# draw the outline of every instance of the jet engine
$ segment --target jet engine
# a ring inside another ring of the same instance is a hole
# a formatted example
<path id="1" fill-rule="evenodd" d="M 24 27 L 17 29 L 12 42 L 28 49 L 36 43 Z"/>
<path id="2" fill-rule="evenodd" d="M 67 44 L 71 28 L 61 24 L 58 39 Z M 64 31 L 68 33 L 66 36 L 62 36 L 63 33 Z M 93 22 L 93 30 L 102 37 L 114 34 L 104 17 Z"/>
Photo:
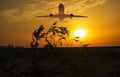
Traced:
<path id="1" fill-rule="evenodd" d="M 70 18 L 74 17 L 73 16 L 73 14 L 70 14 Z"/>
<path id="2" fill-rule="evenodd" d="M 51 19 L 53 16 L 53 14 L 50 14 Z"/>

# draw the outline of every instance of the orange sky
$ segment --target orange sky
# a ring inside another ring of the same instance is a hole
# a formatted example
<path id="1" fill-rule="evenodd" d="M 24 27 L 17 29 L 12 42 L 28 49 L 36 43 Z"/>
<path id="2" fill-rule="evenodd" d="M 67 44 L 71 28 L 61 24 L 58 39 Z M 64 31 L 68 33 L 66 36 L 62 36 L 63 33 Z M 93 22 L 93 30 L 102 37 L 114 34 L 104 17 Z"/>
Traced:
<path id="1" fill-rule="evenodd" d="M 86 29 L 88 33 L 87 36 L 82 39 L 82 42 L 87 43 L 88 43 L 92 46 L 116 46 L 120 46 L 120 4 L 119 6 L 120 0 L 76 0 L 70 0 L 72 1 L 66 0 L 56 0 L 58 1 L 52 0 L 19 0 L 21 1 L 15 0 L 0 0 L 0 45 L 8 45 L 9 42 L 13 42 L 14 45 L 18 46 L 22 46 L 29 47 L 32 37 L 32 32 L 39 27 L 39 25 L 43 24 L 47 29 L 54 23 L 52 22 L 58 21 L 58 19 L 44 18 L 40 18 L 42 19 L 35 18 L 35 16 L 40 15 L 45 15 L 53 13 L 58 13 L 58 7 L 59 3 L 63 3 L 65 7 L 65 13 L 69 14 L 74 13 L 72 14 L 83 15 L 87 15 L 88 17 L 89 18 L 83 19 L 74 18 L 72 19 L 66 19 L 64 20 L 68 22 L 60 23 L 58 24 L 64 24 L 72 31 L 76 30 L 74 29 L 82 28 Z"/>

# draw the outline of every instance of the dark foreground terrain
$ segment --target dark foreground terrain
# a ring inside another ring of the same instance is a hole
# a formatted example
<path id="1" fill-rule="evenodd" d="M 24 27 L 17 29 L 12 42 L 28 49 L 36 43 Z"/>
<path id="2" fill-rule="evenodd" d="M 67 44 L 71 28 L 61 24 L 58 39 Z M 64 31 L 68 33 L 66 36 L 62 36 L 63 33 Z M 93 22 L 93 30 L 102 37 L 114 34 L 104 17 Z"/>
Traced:
<path id="1" fill-rule="evenodd" d="M 86 48 L 50 48 L 46 49 L 42 48 L 38 49 L 22 48 L 0 48 L 0 77 L 120 77 L 120 47 L 90 47 Z"/>

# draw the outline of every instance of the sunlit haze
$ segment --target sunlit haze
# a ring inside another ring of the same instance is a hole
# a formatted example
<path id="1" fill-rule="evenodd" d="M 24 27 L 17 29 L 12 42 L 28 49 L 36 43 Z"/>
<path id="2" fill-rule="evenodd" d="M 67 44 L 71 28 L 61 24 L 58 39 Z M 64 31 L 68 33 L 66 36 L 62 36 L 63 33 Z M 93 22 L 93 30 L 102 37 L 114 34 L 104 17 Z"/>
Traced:
<path id="1" fill-rule="evenodd" d="M 84 29 L 78 29 L 74 31 L 73 34 L 75 37 L 79 37 L 82 38 L 86 36 L 86 30 Z"/>
<path id="2" fill-rule="evenodd" d="M 68 27 L 71 32 L 75 32 L 74 31 L 80 29 L 78 28 L 83 28 L 86 30 L 87 34 L 85 36 L 83 32 L 80 36 L 79 33 L 79 31 L 75 33 L 75 36 L 79 36 L 84 37 L 82 41 L 82 42 L 91 44 L 89 45 L 92 46 L 120 46 L 120 4 L 120 0 L 0 0 L 0 46 L 3 45 L 7 46 L 9 42 L 14 44 L 15 46 L 19 46 L 30 47 L 30 43 L 32 40 L 32 34 L 34 30 L 38 29 L 41 24 L 44 25 L 46 30 L 55 22 L 60 20 L 59 19 L 51 18 L 34 18 L 37 16 L 42 15 L 57 14 L 58 12 L 58 6 L 61 2 L 64 5 L 65 9 L 65 14 L 69 14 L 82 15 L 88 16 L 88 18 L 79 18 L 65 19 L 63 20 L 67 22 L 62 22 L 57 25 L 61 26 L 65 26 Z M 40 43 L 43 44 L 43 43 L 44 42 Z"/>

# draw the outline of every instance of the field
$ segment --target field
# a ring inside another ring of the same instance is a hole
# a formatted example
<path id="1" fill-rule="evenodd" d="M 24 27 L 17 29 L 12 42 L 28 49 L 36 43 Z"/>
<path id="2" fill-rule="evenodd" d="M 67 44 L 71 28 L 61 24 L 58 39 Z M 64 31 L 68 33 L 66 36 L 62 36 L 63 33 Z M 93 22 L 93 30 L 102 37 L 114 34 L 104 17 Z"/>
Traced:
<path id="1" fill-rule="evenodd" d="M 26 48 L 0 48 L 0 77 L 120 77 L 120 71 L 119 73 L 120 67 L 120 47 L 87 47 L 85 48 L 45 48 L 47 49 L 41 48 L 36 49 Z"/>

